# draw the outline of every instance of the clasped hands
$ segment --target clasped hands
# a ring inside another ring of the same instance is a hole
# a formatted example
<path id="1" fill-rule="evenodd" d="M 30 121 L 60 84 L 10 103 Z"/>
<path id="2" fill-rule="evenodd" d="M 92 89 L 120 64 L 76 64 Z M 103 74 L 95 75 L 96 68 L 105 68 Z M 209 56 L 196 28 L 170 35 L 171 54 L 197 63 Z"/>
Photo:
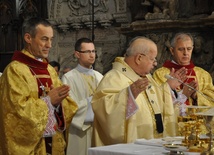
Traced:
<path id="1" fill-rule="evenodd" d="M 197 99 L 196 90 L 198 90 L 198 85 L 197 81 L 192 81 L 189 83 L 187 84 L 191 87 L 188 87 L 184 85 L 183 89 L 183 93 L 187 98 L 191 97 L 193 99 Z"/>
<path id="2" fill-rule="evenodd" d="M 171 88 L 172 89 L 174 90 L 179 87 L 182 83 L 179 81 L 183 81 L 184 82 L 187 78 L 187 69 L 184 67 L 182 67 L 182 68 L 176 71 L 175 70 L 173 67 L 171 71 L 170 72 L 170 76 L 174 77 L 174 79 L 167 79 L 167 82 Z M 198 89 L 198 85 L 197 81 L 192 81 L 186 85 L 183 85 L 183 93 L 187 98 L 189 97 L 193 97 L 191 98 L 196 99 L 197 95 L 196 97 L 196 90 Z"/>
<path id="3" fill-rule="evenodd" d="M 55 88 L 52 86 L 51 85 L 51 89 L 48 93 L 49 98 L 50 97 L 52 105 L 55 106 L 59 105 L 62 101 L 62 100 L 68 96 L 69 94 L 70 87 L 67 85 L 63 85 Z"/>

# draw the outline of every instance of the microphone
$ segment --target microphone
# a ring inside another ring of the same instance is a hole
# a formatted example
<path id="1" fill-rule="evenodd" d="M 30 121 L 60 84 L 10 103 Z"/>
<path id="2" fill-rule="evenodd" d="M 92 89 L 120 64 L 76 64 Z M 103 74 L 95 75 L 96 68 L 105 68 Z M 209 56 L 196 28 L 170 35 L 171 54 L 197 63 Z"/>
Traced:
<path id="1" fill-rule="evenodd" d="M 199 91 L 198 90 L 187 84 L 182 81 L 181 80 L 171 76 L 171 75 L 166 74 L 164 77 L 167 79 L 173 79 L 178 81 L 184 85 L 195 91 Z M 200 93 L 201 93 L 201 92 L 200 91 Z"/>
<path id="2" fill-rule="evenodd" d="M 214 99 L 204 94 L 198 90 L 189 85 L 185 83 L 181 80 L 171 76 L 172 75 L 166 74 L 164 77 L 167 79 L 171 79 L 179 81 L 181 83 L 191 89 L 197 92 L 203 96 L 205 98 L 212 101 L 213 103 L 214 101 Z"/>

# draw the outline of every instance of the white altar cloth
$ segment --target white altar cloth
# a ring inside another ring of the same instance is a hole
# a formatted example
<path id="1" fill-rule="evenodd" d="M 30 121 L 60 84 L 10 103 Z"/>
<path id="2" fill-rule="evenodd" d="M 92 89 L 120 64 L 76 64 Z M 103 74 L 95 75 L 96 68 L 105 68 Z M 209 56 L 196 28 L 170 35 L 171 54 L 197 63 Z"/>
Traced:
<path id="1" fill-rule="evenodd" d="M 106 146 L 98 147 L 93 147 L 88 149 L 88 155 L 166 155 L 170 152 L 159 146 L 140 145 L 138 144 L 130 143 L 128 144 L 118 144 Z M 200 155 L 200 153 L 195 153 L 185 152 L 185 155 Z"/>

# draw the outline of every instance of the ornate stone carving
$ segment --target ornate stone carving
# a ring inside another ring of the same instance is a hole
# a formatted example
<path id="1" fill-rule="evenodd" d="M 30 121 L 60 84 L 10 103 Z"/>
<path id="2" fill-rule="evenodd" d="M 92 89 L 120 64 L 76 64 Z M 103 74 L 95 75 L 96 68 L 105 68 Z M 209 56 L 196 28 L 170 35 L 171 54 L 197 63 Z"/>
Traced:
<path id="1" fill-rule="evenodd" d="M 8 29 L 10 22 L 11 24 L 12 18 L 12 4 L 10 2 L 6 1 L 1 1 L 0 4 L 0 29 L 1 27 L 0 31 L 4 33 L 5 35 L 8 31 Z"/>
<path id="2" fill-rule="evenodd" d="M 34 0 L 29 0 L 23 1 L 25 0 L 20 0 L 19 3 L 19 10 L 18 8 L 19 12 L 19 15 L 24 19 L 32 17 L 37 16 L 38 12 L 38 10 L 36 6 L 36 1 Z"/>
<path id="3" fill-rule="evenodd" d="M 57 29 L 65 29 L 64 34 L 59 33 L 58 36 L 63 36 L 62 40 L 58 37 L 59 42 L 57 47 L 53 50 L 58 50 L 59 52 L 58 58 L 62 64 L 66 64 L 75 65 L 75 61 L 72 55 L 73 45 L 78 38 L 83 37 L 87 37 L 92 38 L 93 34 L 95 37 L 95 45 L 98 51 L 97 55 L 98 57 L 94 67 L 103 73 L 108 71 L 111 67 L 112 62 L 116 56 L 121 56 L 124 54 L 127 42 L 134 37 L 141 35 L 149 37 L 157 43 L 159 53 L 157 57 L 158 61 L 158 67 L 162 66 L 163 62 L 171 57 L 169 50 L 170 43 L 169 42 L 174 33 L 179 32 L 189 32 L 193 35 L 195 42 L 193 55 L 192 57 L 195 64 L 209 71 L 213 72 L 214 69 L 212 68 L 214 56 L 213 44 L 214 24 L 214 0 L 94 0 L 94 4 L 92 4 L 92 0 L 63 0 L 59 1 L 53 0 L 50 8 L 56 11 L 50 11 L 51 21 L 56 25 Z M 94 7 L 94 16 L 92 16 L 92 5 Z M 94 21 L 92 24 L 92 18 L 93 17 Z"/>
<path id="4" fill-rule="evenodd" d="M 5 25 L 9 24 L 12 19 L 12 5 L 10 1 L 0 1 L 0 25 L 1 25 L 3 26 L 2 29 L 4 26 Z"/>
<path id="5" fill-rule="evenodd" d="M 111 24 L 117 24 L 126 23 L 130 21 L 130 13 L 125 9 L 127 9 L 127 5 L 126 1 L 122 0 L 93 0 L 94 4 L 92 4 L 92 0 L 74 0 L 62 1 L 58 2 L 54 0 L 50 5 L 49 8 L 49 20 L 54 21 L 55 19 L 55 24 L 61 32 L 64 32 L 68 30 L 72 30 L 86 28 L 98 27 L 102 27 L 107 28 L 111 26 L 113 25 Z M 62 17 L 65 22 L 61 23 Z M 68 27 L 66 26 L 64 25 L 68 25 Z M 54 12 L 52 11 L 55 10 Z M 91 20 L 94 19 L 93 21 Z"/>
<path id="6" fill-rule="evenodd" d="M 195 18 L 206 17 L 213 11 L 214 7 L 214 1 L 210 0 L 160 0 L 136 0 L 131 3 L 132 14 L 133 14 L 135 19 L 144 19 L 148 20 L 163 19 L 169 19 L 188 18 Z M 136 9 L 138 10 L 132 10 L 134 9 L 132 8 Z"/>

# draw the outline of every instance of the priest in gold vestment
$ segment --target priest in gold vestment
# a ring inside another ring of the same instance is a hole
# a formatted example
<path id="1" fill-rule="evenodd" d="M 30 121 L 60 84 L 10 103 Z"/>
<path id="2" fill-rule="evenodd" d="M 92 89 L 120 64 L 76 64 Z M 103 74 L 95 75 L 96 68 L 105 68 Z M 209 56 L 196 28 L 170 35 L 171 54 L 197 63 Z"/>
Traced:
<path id="1" fill-rule="evenodd" d="M 23 23 L 23 28 L 25 47 L 22 51 L 16 51 L 13 56 L 10 64 L 5 68 L 0 80 L 0 127 L 1 125 L 0 134 L 0 155 L 64 155 L 66 146 L 66 128 L 68 128 L 73 116 L 77 109 L 77 105 L 72 99 L 68 97 L 69 87 L 61 83 L 56 72 L 53 67 L 49 65 L 47 59 L 53 36 L 53 30 L 49 22 L 43 19 L 37 18 L 32 18 Z"/>
<path id="2" fill-rule="evenodd" d="M 92 106 L 94 113 L 94 126 L 92 142 L 94 146 L 100 146 L 121 143 L 129 143 L 133 142 L 137 139 L 142 138 L 148 139 L 165 137 L 166 136 L 176 136 L 177 133 L 176 128 L 176 124 L 170 88 L 169 84 L 165 82 L 162 86 L 157 85 L 150 74 L 150 72 L 157 64 L 156 60 L 157 52 L 157 46 L 153 41 L 144 37 L 136 37 L 131 41 L 124 57 L 116 57 L 112 70 L 105 74 L 102 80 L 98 86 L 92 100 Z"/>
<path id="3" fill-rule="evenodd" d="M 166 80 L 165 75 L 169 74 L 171 69 L 179 70 L 180 68 L 185 67 L 187 70 L 186 77 L 188 78 L 183 82 L 189 85 L 190 87 L 186 87 L 188 86 L 182 84 L 173 91 L 176 93 L 177 102 L 179 102 L 179 104 L 189 105 L 204 106 L 214 106 L 214 100 L 213 96 L 214 92 L 214 88 L 211 75 L 206 71 L 203 69 L 199 67 L 194 65 L 193 61 L 191 61 L 192 51 L 193 53 L 194 42 L 192 37 L 191 34 L 185 33 L 178 33 L 172 38 L 171 43 L 170 51 L 172 55 L 172 60 L 166 60 L 162 67 L 158 69 L 154 72 L 153 76 L 157 83 L 160 84 L 164 83 L 167 79 Z M 181 109 L 182 113 L 186 112 L 185 111 Z M 192 86 L 195 89 L 191 89 Z"/>

